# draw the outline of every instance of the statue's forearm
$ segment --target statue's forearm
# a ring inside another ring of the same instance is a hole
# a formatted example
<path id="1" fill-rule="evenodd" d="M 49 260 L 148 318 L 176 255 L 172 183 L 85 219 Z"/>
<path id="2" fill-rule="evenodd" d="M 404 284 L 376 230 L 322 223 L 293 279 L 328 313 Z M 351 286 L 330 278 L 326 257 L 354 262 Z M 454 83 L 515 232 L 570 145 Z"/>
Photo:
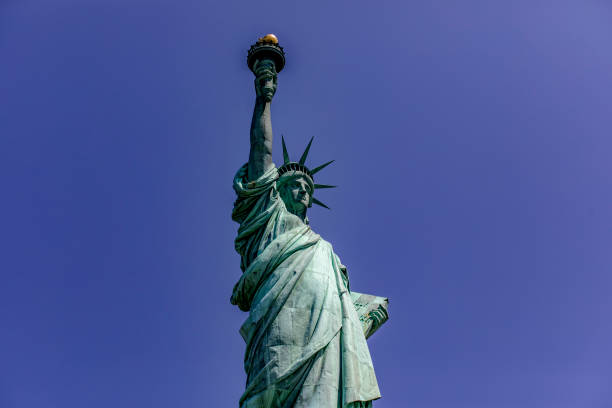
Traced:
<path id="1" fill-rule="evenodd" d="M 270 102 L 264 101 L 262 97 L 258 97 L 255 106 L 251 125 L 250 138 L 250 150 L 248 166 L 248 176 L 249 180 L 255 180 L 261 176 L 273 165 L 272 158 L 272 148 L 273 138 L 272 131 Z"/>

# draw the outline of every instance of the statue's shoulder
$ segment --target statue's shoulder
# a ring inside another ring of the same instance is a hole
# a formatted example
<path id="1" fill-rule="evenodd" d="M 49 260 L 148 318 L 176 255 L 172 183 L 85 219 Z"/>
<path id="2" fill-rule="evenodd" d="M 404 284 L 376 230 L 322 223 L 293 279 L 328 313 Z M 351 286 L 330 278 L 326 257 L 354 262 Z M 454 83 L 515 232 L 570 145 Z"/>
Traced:
<path id="1" fill-rule="evenodd" d="M 263 192 L 271 188 L 276 188 L 276 182 L 279 177 L 277 168 L 273 165 L 261 176 L 254 180 L 249 179 L 248 174 L 248 163 L 240 167 L 234 176 L 233 181 L 233 187 L 238 195 L 247 195 L 247 196 Z"/>

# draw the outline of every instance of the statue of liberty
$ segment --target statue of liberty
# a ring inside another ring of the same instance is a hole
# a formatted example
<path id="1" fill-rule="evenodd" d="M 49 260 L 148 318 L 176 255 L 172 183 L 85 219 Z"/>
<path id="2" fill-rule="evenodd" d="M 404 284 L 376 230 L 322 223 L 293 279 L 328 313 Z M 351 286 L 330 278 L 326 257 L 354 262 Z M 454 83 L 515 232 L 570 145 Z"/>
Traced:
<path id="1" fill-rule="evenodd" d="M 231 218 L 240 224 L 234 246 L 241 257 L 242 276 L 234 287 L 230 302 L 249 314 L 240 331 L 246 343 L 244 365 L 247 376 L 246 389 L 240 400 L 240 408 L 359 408 L 372 407 L 372 401 L 381 398 L 366 339 L 387 320 L 387 299 L 350 291 L 347 270 L 333 250 L 332 246 L 311 229 L 306 214 L 312 204 L 325 205 L 312 195 L 319 189 L 334 187 L 313 182 L 315 175 L 332 162 L 310 169 L 305 164 L 312 143 L 312 139 L 298 161 L 291 161 L 283 138 L 282 142 L 284 163 L 277 168 L 272 161 L 271 103 L 277 88 L 277 74 L 285 65 L 284 53 L 275 36 L 267 35 L 250 48 L 247 63 L 255 75 L 256 99 L 250 133 L 250 151 L 248 163 L 239 169 L 234 179 L 234 186 L 237 196 Z"/>

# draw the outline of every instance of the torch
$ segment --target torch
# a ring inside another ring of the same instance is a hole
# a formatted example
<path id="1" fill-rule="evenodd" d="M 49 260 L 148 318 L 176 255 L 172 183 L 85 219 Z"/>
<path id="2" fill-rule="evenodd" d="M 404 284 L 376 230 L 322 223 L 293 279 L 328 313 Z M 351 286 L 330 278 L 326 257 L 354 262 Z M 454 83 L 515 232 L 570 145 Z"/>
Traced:
<path id="1" fill-rule="evenodd" d="M 285 55 L 282 47 L 278 43 L 277 37 L 273 34 L 268 34 L 263 37 L 259 38 L 257 42 L 250 47 L 247 57 L 247 64 L 250 70 L 254 72 L 254 67 L 255 61 L 271 60 L 275 64 L 276 72 L 279 73 L 284 68 L 285 62 Z"/>

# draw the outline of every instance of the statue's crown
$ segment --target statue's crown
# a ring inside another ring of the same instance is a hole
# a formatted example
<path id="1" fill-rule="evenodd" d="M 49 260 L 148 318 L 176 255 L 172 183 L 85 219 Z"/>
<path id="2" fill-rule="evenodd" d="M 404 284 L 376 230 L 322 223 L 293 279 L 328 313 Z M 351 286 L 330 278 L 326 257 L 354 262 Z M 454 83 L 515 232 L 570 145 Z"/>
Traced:
<path id="1" fill-rule="evenodd" d="M 309 178 L 314 189 L 334 188 L 337 186 L 330 185 L 318 184 L 314 183 L 314 174 L 315 174 L 333 162 L 334 160 L 325 163 L 311 170 L 304 165 L 314 138 L 312 137 L 298 162 L 291 161 L 288 153 L 284 139 L 284 136 L 281 136 L 283 152 L 283 157 L 284 161 L 283 165 L 278 168 L 279 177 L 282 177 L 284 173 L 292 172 L 296 172 L 304 174 Z M 329 207 L 317 199 L 313 195 L 312 200 L 313 203 L 329 209 Z"/>
<path id="2" fill-rule="evenodd" d="M 277 37 L 273 34 L 267 34 L 266 36 L 259 38 L 257 42 L 250 47 L 247 57 L 247 65 L 252 71 L 256 60 L 270 59 L 270 60 L 274 61 L 277 73 L 283 69 L 285 64 L 285 57 L 283 48 L 278 43 Z"/>

